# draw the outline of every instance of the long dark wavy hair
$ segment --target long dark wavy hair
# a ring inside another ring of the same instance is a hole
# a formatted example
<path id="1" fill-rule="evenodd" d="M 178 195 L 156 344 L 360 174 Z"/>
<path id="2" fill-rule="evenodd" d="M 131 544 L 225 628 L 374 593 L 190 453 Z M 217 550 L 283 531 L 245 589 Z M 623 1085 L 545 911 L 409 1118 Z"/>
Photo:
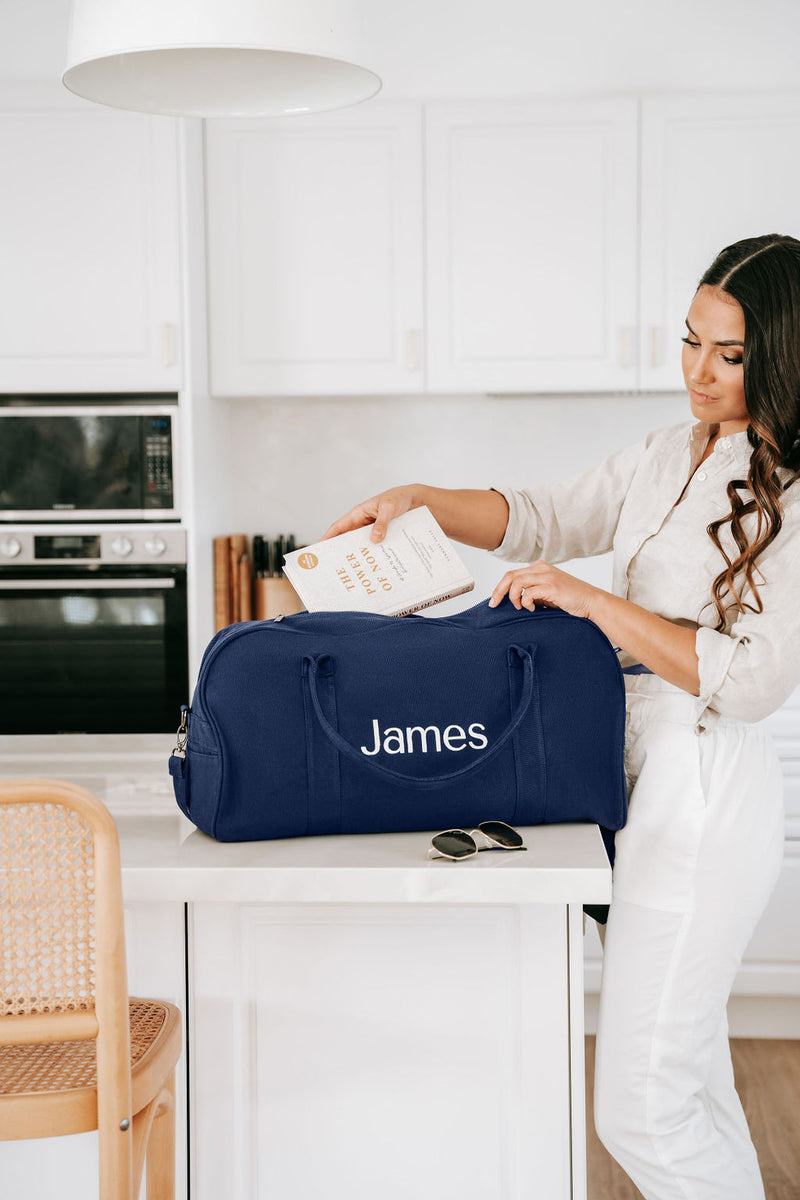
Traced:
<path id="1" fill-rule="evenodd" d="M 800 476 L 800 241 L 787 235 L 771 234 L 740 240 L 722 250 L 697 284 L 713 286 L 735 299 L 743 308 L 745 323 L 743 358 L 744 397 L 749 419 L 747 434 L 752 451 L 747 479 L 731 479 L 726 489 L 732 512 L 708 525 L 706 530 L 727 563 L 712 585 L 712 595 L 719 619 L 716 628 L 721 632 L 726 626 L 723 595 L 727 590 L 739 612 L 750 611 L 761 612 L 763 607 L 754 578 L 758 556 L 777 538 L 783 523 L 782 492 Z M 719 531 L 728 522 L 739 554 L 732 560 L 721 545 Z M 754 541 L 748 541 L 743 525 L 743 518 L 757 513 Z M 742 580 L 751 590 L 756 605 L 746 604 L 742 599 Z M 777 468 L 785 468 L 792 474 L 781 483 Z M 749 491 L 752 498 L 746 500 L 742 494 Z"/>

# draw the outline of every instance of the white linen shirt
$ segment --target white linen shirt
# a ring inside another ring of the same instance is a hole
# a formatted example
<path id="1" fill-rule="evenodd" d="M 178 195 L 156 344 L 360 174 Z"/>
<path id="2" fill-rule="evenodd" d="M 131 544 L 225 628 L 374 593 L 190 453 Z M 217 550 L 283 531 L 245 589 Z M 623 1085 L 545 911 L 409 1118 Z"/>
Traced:
<path id="1" fill-rule="evenodd" d="M 726 564 L 706 531 L 707 524 L 731 511 L 725 488 L 731 479 L 746 479 L 751 451 L 746 431 L 718 438 L 711 456 L 695 471 L 714 427 L 690 421 L 651 432 L 643 441 L 614 453 L 597 467 L 575 478 L 519 490 L 496 487 L 509 503 L 509 518 L 504 538 L 495 555 L 516 562 L 542 559 L 552 564 L 613 551 L 613 592 L 664 618 L 695 628 L 700 687 L 696 710 L 698 732 L 721 716 L 755 723 L 779 708 L 800 681 L 800 479 L 783 492 L 784 518 L 780 534 L 756 561 L 755 579 L 764 611 L 740 613 L 734 605 L 727 609 L 725 630 L 716 632 L 718 614 L 711 598 L 711 584 Z M 721 529 L 721 541 L 732 560 L 738 553 L 728 524 Z M 745 603 L 755 604 L 752 593 L 739 576 L 736 581 Z M 754 539 L 755 514 L 743 519 L 749 541 Z M 636 661 L 627 655 L 620 656 L 623 667 Z M 781 469 L 778 476 L 786 483 L 790 473 Z M 752 496 L 747 488 L 741 494 L 746 502 Z"/>

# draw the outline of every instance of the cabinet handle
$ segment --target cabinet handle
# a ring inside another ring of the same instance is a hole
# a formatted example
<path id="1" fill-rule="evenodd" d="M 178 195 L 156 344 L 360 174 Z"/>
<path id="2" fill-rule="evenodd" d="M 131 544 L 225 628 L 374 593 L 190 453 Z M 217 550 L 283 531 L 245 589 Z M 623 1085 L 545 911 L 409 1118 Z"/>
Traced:
<path id="1" fill-rule="evenodd" d="M 650 363 L 651 367 L 658 367 L 660 359 L 659 347 L 660 335 L 660 327 L 656 326 L 650 326 Z"/>
<path id="2" fill-rule="evenodd" d="M 163 325 L 162 337 L 163 336 L 163 365 L 168 368 L 174 366 L 176 362 L 175 349 L 175 341 L 176 327 L 173 323 L 165 322 Z"/>
<path id="3" fill-rule="evenodd" d="M 631 356 L 631 347 L 632 327 L 628 326 L 621 326 L 620 350 L 621 364 L 622 368 L 628 368 L 632 365 Z"/>
<path id="4" fill-rule="evenodd" d="M 407 369 L 410 371 L 416 371 L 419 367 L 419 331 L 415 329 L 407 330 L 407 335 L 406 339 L 407 345 Z"/>

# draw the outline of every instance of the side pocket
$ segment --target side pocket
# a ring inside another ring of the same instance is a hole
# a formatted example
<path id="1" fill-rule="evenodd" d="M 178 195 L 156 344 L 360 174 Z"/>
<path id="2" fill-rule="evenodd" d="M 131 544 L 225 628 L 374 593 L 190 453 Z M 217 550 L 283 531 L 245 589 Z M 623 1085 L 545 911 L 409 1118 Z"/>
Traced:
<path id="1" fill-rule="evenodd" d="M 184 761 L 184 791 L 185 808 L 176 794 L 180 806 L 193 823 L 200 829 L 213 837 L 217 837 L 216 822 L 219 789 L 221 776 L 221 762 L 219 754 L 190 748 Z"/>
<path id="2" fill-rule="evenodd" d="M 176 801 L 182 812 L 191 819 L 188 807 L 186 780 L 186 758 L 181 755 L 172 754 L 169 760 L 169 772 L 173 782 L 173 789 Z"/>
<path id="3" fill-rule="evenodd" d="M 703 809 L 707 808 L 710 788 L 710 782 L 708 770 L 708 763 L 713 765 L 714 755 L 716 747 L 713 733 L 707 729 L 690 732 L 697 751 L 700 806 Z"/>

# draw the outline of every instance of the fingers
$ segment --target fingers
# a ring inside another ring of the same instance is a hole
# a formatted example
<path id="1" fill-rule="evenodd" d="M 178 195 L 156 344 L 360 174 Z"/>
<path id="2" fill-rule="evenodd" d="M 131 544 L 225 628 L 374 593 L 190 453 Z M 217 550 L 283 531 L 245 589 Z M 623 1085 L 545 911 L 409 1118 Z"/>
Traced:
<path id="1" fill-rule="evenodd" d="M 516 571 L 507 572 L 500 580 L 492 592 L 489 602 L 489 607 L 496 607 L 506 595 L 517 610 L 524 608 L 534 612 L 537 603 L 544 604 L 544 600 L 537 600 L 536 592 L 541 590 L 541 582 L 537 577 L 537 568 L 541 564 L 536 563 Z"/>
<path id="2" fill-rule="evenodd" d="M 371 542 L 379 542 L 383 540 L 386 534 L 389 522 L 399 514 L 398 506 L 393 500 L 379 500 L 376 516 L 370 535 Z"/>
<path id="3" fill-rule="evenodd" d="M 369 524 L 374 518 L 365 514 L 363 508 L 360 506 L 333 523 L 319 539 L 320 541 L 328 539 Z"/>
<path id="4" fill-rule="evenodd" d="M 507 594 L 514 604 L 514 601 L 510 591 L 515 584 L 515 572 L 507 572 L 501 579 L 492 591 L 489 602 L 489 607 L 496 607 Z M 519 608 L 520 604 L 516 602 L 515 607 Z"/>
<path id="5" fill-rule="evenodd" d="M 391 520 L 409 510 L 413 505 L 411 490 L 407 487 L 400 487 L 378 495 L 361 503 L 331 525 L 320 540 L 324 540 L 371 524 L 370 541 L 379 542 L 385 538 L 388 526 Z"/>

